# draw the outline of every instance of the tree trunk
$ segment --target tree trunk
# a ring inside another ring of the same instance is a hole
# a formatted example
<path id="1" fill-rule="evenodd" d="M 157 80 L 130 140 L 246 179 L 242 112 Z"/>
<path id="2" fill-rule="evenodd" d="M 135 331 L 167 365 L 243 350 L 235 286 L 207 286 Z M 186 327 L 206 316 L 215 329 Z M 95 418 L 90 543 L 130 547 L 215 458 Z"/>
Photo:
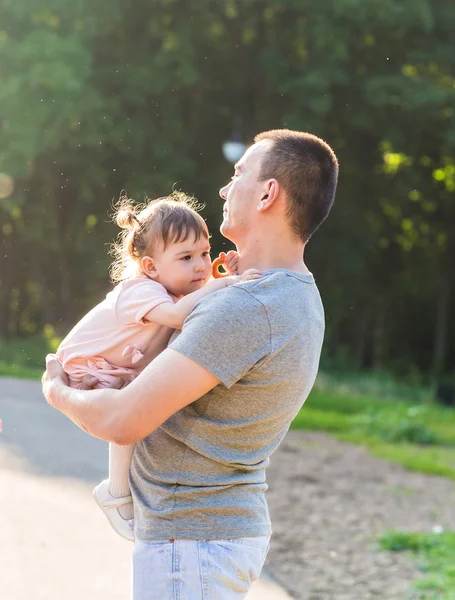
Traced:
<path id="1" fill-rule="evenodd" d="M 360 309 L 358 314 L 357 325 L 354 342 L 354 358 L 355 364 L 358 369 L 362 369 L 365 365 L 365 355 L 367 338 L 368 328 L 370 317 L 370 312 L 367 306 L 363 305 Z"/>
<path id="2" fill-rule="evenodd" d="M 382 301 L 377 307 L 373 337 L 373 350 L 372 354 L 373 368 L 375 370 L 380 370 L 383 366 L 385 361 L 386 345 L 386 330 L 385 326 L 386 320 L 386 306 Z"/>
<path id="3" fill-rule="evenodd" d="M 441 281 L 439 289 L 439 293 L 437 297 L 436 312 L 434 335 L 434 339 L 432 368 L 434 376 L 437 378 L 443 373 L 447 354 L 448 344 L 448 332 L 450 312 L 449 309 L 450 291 L 450 280 L 446 278 Z"/>

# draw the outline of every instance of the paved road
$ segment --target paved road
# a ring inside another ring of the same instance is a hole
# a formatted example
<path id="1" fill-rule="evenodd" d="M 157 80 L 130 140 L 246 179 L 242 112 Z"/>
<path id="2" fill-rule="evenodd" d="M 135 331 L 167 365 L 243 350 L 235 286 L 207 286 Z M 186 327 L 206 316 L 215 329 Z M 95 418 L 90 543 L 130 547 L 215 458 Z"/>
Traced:
<path id="1" fill-rule="evenodd" d="M 0 436 L 0 597 L 4 600 L 88 600 L 127 600 L 129 591 L 130 560 L 131 544 L 123 540 L 113 532 L 92 499 L 91 490 L 96 483 L 106 476 L 108 455 L 106 443 L 88 436 L 59 413 L 47 406 L 41 394 L 39 382 L 0 378 L 0 416 L 3 420 L 3 432 Z M 262 579 L 248 596 L 248 600 L 285 600 L 288 596 L 266 579 Z"/>

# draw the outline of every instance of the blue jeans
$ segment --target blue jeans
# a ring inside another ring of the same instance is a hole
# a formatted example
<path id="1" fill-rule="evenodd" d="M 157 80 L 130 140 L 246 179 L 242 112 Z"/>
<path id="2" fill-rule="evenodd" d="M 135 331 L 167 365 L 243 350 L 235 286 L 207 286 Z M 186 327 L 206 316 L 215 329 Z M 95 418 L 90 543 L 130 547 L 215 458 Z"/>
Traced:
<path id="1" fill-rule="evenodd" d="M 263 536 L 226 540 L 185 540 L 144 542 L 136 539 L 133 553 L 132 600 L 241 600 L 245 597 L 251 585 L 260 575 L 269 547 L 269 536 Z"/>

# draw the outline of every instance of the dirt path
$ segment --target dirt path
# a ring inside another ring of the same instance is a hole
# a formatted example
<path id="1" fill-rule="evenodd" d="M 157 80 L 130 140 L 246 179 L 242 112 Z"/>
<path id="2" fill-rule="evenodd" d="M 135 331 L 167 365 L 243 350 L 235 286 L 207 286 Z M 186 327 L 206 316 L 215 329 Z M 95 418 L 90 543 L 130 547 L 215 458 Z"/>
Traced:
<path id="1" fill-rule="evenodd" d="M 294 596 L 301 600 L 404 600 L 408 598 L 410 582 L 420 575 L 411 558 L 406 554 L 375 551 L 374 536 L 388 529 L 429 532 L 435 524 L 455 530 L 455 482 L 441 478 L 408 472 L 398 466 L 371 456 L 361 447 L 339 442 L 324 434 L 293 431 L 289 433 L 279 450 L 273 457 L 268 472 L 269 487 L 268 500 L 274 527 L 274 536 L 268 560 L 271 568 Z"/>
<path id="2" fill-rule="evenodd" d="M 374 552 L 373 536 L 387 529 L 430 531 L 435 524 L 455 529 L 455 483 L 444 479 L 406 472 L 398 466 L 371 457 L 361 447 L 340 443 L 321 433 L 290 432 L 271 462 L 268 472 L 269 486 L 268 498 L 274 529 L 268 567 L 298 600 L 406 600 L 410 582 L 419 574 L 407 555 Z M 96 600 L 102 597 L 124 600 L 128 597 L 130 545 L 113 533 L 93 503 L 90 489 L 106 474 L 108 445 L 85 434 L 44 402 L 37 382 L 0 379 L 0 415 L 4 421 L 4 431 L 0 437 L 0 548 L 1 598 L 7 600 L 75 599 Z M 258 587 L 254 599 L 265 600 L 265 593 Z"/>
<path id="3" fill-rule="evenodd" d="M 85 434 L 62 415 L 45 404 L 39 382 L 0 378 L 0 416 L 3 420 L 3 432 L 0 437 L 0 600 L 99 600 L 104 597 L 113 600 L 126 600 L 129 596 L 130 560 L 132 545 L 114 533 L 92 499 L 91 491 L 94 485 L 106 475 L 108 461 L 107 444 Z M 286 600 L 287 595 L 265 577 L 261 577 L 248 595 L 248 600 Z"/>

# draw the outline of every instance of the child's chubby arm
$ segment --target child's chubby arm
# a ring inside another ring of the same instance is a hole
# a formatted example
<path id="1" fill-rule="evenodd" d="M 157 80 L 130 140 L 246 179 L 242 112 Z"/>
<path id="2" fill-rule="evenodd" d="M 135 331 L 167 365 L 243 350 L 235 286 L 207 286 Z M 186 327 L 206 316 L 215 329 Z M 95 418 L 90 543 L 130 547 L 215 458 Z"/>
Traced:
<path id="1" fill-rule="evenodd" d="M 158 305 L 145 315 L 144 320 L 176 329 L 181 329 L 185 320 L 189 315 L 193 309 L 196 303 L 204 297 L 211 293 L 237 283 L 261 278 L 262 274 L 255 269 L 249 269 L 241 275 L 232 275 L 237 271 L 238 256 L 236 252 L 232 251 L 224 256 L 226 257 L 224 264 L 230 275 L 216 279 L 212 279 L 204 287 L 181 298 L 174 305 L 169 302 Z"/>

